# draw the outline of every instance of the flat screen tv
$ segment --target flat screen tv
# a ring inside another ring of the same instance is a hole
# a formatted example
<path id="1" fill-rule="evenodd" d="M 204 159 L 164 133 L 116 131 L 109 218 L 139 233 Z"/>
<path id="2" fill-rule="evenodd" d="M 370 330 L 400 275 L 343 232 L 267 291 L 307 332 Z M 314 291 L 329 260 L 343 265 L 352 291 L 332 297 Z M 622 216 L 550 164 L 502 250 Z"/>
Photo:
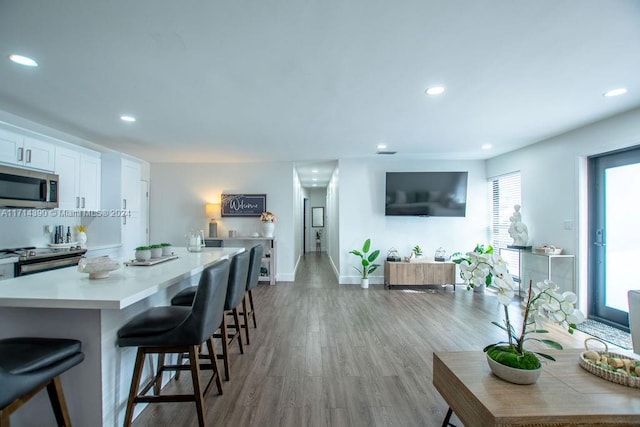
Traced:
<path id="1" fill-rule="evenodd" d="M 468 172 L 386 172 L 386 181 L 385 216 L 420 216 L 443 217 L 466 217 L 466 200 Z"/>

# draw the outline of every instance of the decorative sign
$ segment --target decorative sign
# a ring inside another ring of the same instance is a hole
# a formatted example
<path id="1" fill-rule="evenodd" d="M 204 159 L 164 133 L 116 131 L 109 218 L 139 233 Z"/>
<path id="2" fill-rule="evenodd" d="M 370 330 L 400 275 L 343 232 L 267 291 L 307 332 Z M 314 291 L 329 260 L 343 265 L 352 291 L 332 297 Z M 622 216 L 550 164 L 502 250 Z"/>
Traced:
<path id="1" fill-rule="evenodd" d="M 262 213 L 266 211 L 266 194 L 221 194 L 221 213 L 223 217 L 259 217 Z"/>

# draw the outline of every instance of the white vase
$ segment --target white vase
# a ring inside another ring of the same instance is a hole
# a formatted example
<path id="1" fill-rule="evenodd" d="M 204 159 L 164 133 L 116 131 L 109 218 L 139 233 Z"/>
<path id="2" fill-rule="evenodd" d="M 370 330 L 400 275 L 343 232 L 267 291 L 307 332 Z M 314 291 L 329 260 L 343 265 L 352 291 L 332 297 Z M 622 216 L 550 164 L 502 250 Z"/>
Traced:
<path id="1" fill-rule="evenodd" d="M 477 293 L 484 293 L 486 289 L 486 285 L 484 282 L 483 284 L 474 286 L 473 291 Z"/>
<path id="2" fill-rule="evenodd" d="M 263 222 L 262 225 L 263 233 L 263 237 L 270 237 L 268 238 L 274 237 L 275 222 Z"/>
<path id="3" fill-rule="evenodd" d="M 85 232 L 78 232 L 78 237 L 77 235 L 78 241 L 78 242 L 81 248 L 86 248 L 87 236 Z"/>
<path id="4" fill-rule="evenodd" d="M 486 354 L 486 358 L 490 368 L 494 375 L 510 383 L 522 385 L 534 384 L 538 379 L 542 371 L 542 365 L 538 369 L 528 370 L 515 368 L 501 364 L 495 361 Z"/>
<path id="5" fill-rule="evenodd" d="M 361 281 L 361 288 L 364 289 L 368 289 L 369 287 L 369 279 L 367 278 L 362 278 Z"/>

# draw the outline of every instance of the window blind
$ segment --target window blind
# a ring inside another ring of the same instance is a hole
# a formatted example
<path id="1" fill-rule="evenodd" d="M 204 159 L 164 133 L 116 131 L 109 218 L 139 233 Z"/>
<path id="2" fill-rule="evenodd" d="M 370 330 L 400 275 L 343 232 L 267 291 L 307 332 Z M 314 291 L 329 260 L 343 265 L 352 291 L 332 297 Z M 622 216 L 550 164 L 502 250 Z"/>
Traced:
<path id="1" fill-rule="evenodd" d="M 500 248 L 505 248 L 514 241 L 508 232 L 510 224 L 510 218 L 514 211 L 514 205 L 521 204 L 521 177 L 520 172 L 516 172 L 490 179 L 488 183 L 489 187 L 489 192 L 491 199 L 489 204 L 490 208 L 491 226 L 490 234 L 491 238 L 491 244 L 496 252 L 500 253 L 504 260 L 508 263 L 509 271 L 515 278 L 519 279 L 519 257 L 517 251 L 500 251 Z"/>

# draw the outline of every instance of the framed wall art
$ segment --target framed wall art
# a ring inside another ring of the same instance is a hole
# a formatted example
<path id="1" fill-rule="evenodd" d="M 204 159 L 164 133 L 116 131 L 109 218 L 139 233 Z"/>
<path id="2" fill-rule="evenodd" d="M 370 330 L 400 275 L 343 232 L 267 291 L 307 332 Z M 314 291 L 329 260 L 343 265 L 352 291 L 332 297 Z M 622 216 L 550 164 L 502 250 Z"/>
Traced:
<path id="1" fill-rule="evenodd" d="M 221 217 L 259 217 L 262 213 L 266 211 L 266 194 L 221 194 Z"/>

